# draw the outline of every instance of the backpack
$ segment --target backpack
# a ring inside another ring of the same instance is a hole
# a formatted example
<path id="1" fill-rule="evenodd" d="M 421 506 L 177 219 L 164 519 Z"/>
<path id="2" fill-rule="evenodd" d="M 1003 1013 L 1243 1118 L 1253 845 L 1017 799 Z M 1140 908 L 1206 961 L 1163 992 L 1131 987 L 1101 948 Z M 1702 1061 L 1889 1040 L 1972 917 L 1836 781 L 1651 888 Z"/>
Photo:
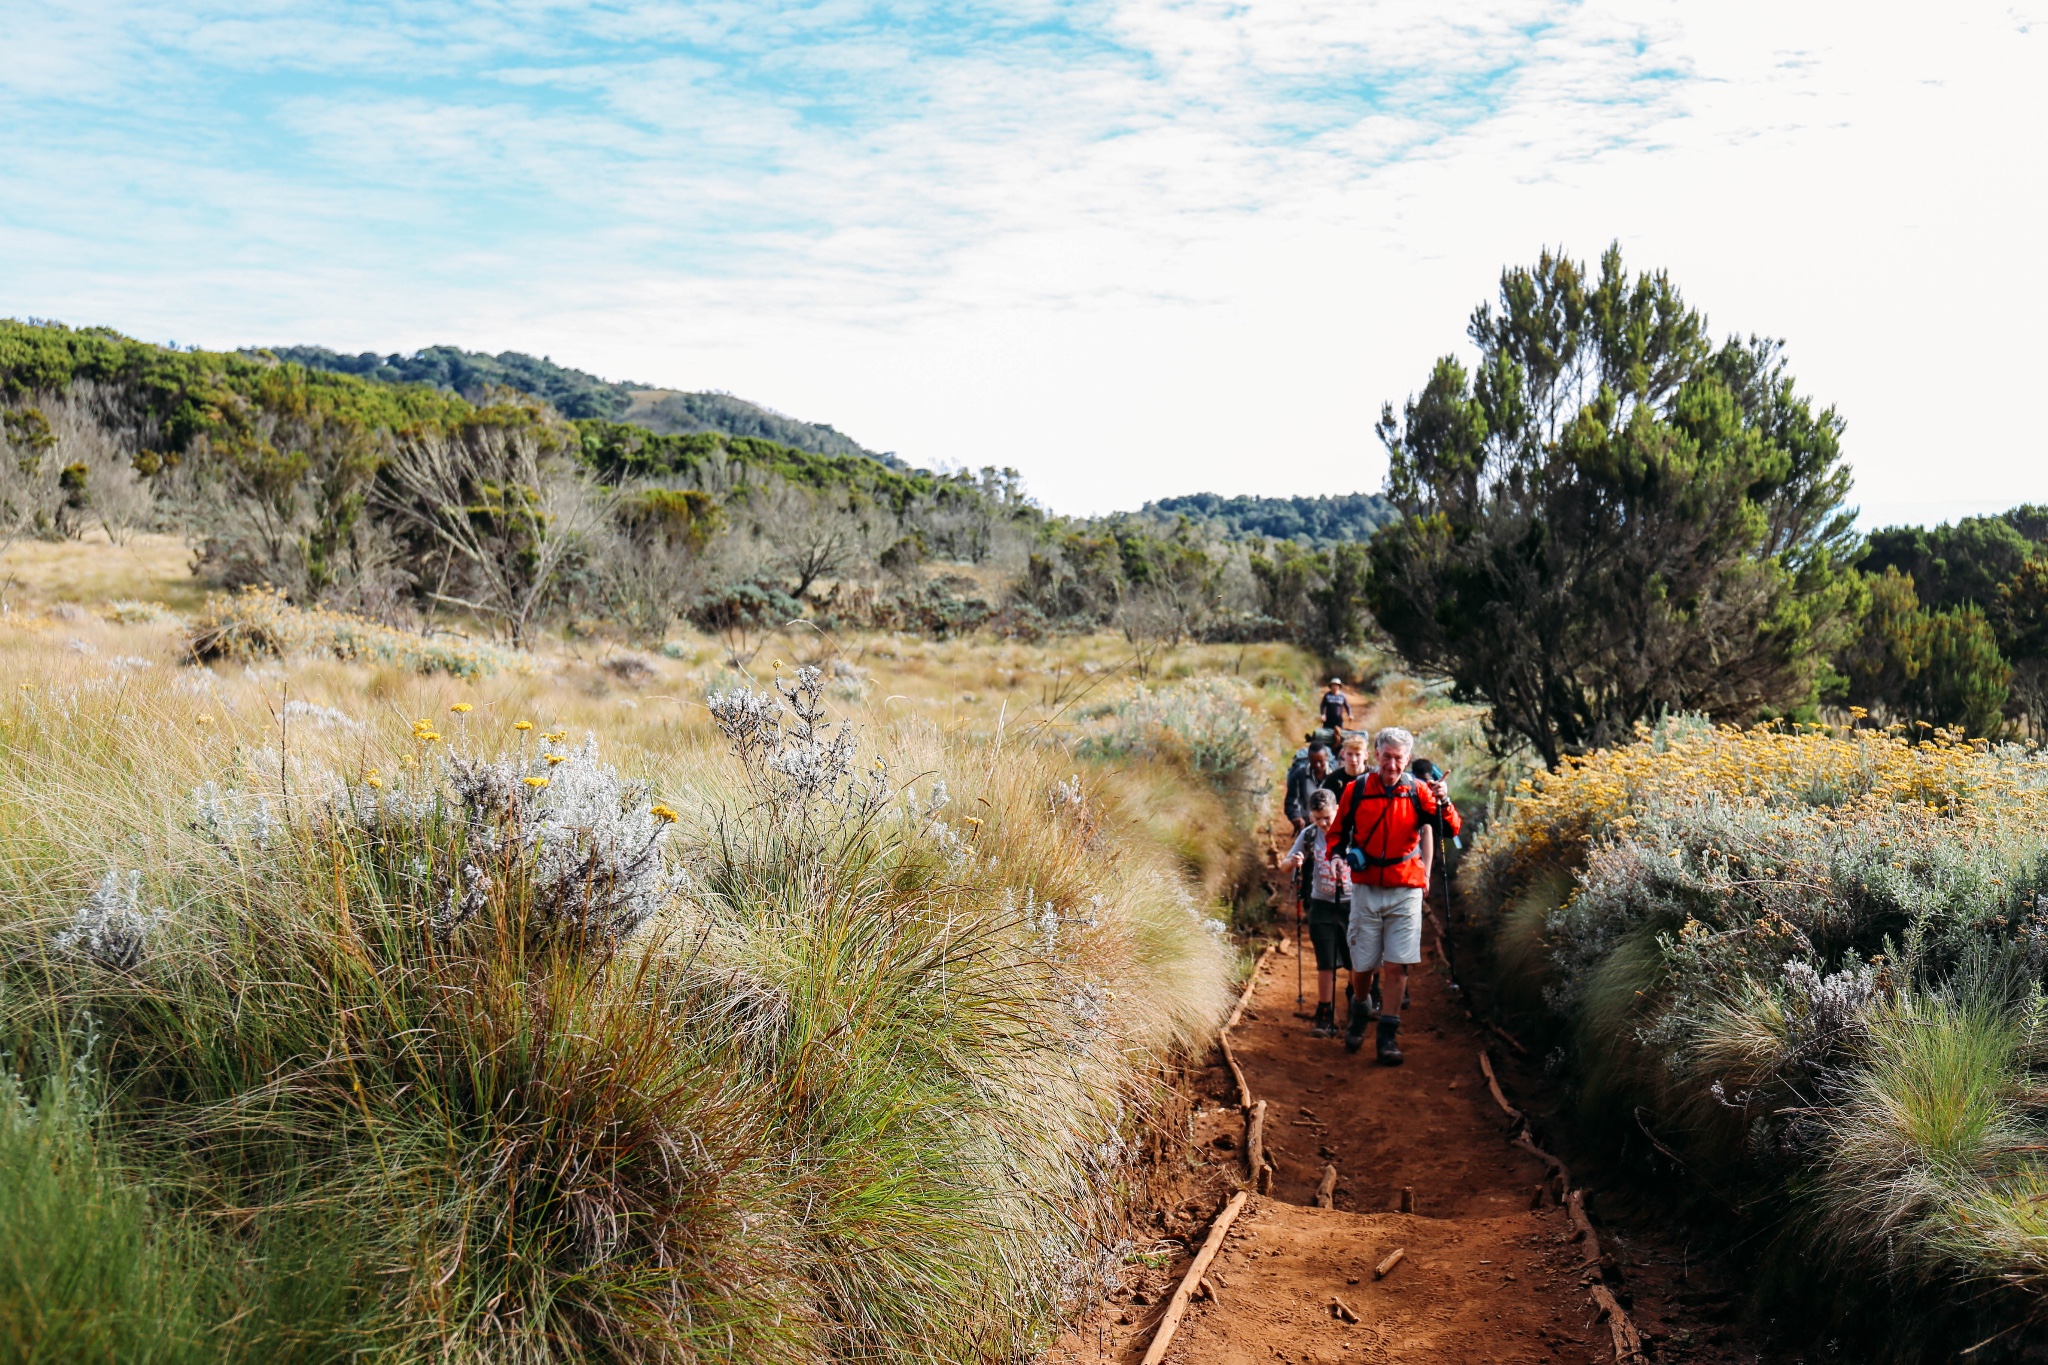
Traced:
<path id="1" fill-rule="evenodd" d="M 1355 805 L 1349 818 L 1344 823 L 1343 856 L 1354 872 L 1391 867 L 1419 859 L 1421 846 L 1419 835 L 1416 843 L 1404 856 L 1397 858 L 1383 858 L 1369 853 L 1354 842 L 1353 834 L 1356 824 L 1357 809 Z M 1431 823 L 1431 816 L 1422 803 L 1419 786 L 1411 774 L 1404 772 L 1391 792 L 1385 792 L 1375 798 L 1385 803 L 1379 818 L 1365 837 L 1368 844 L 1389 815 L 1394 801 L 1405 795 L 1414 806 L 1418 831 Z M 1363 774 L 1352 785 L 1363 782 L 1372 774 Z"/>

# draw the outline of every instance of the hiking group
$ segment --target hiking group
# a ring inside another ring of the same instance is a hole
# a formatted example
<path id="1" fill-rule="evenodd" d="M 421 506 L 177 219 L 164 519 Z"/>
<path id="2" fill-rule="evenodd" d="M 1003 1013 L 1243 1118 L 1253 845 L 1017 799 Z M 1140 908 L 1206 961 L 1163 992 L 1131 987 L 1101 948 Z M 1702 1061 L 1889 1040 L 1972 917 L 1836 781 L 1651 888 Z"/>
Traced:
<path id="1" fill-rule="evenodd" d="M 1319 705 L 1322 726 L 1288 772 L 1284 809 L 1297 834 L 1282 867 L 1294 872 L 1317 965 L 1318 1003 L 1312 1027 L 1317 1037 L 1336 1036 L 1336 979 L 1339 969 L 1349 974 L 1343 1035 L 1348 1052 L 1361 1049 L 1368 1026 L 1377 1023 L 1376 1057 L 1383 1065 L 1400 1065 L 1400 1011 L 1406 1006 L 1408 969 L 1420 962 L 1423 904 L 1443 843 L 1459 836 L 1463 821 L 1448 795 L 1445 774 L 1427 758 L 1414 758 L 1414 736 L 1399 727 L 1383 727 L 1369 742 L 1363 733 L 1345 733 L 1351 707 L 1339 680 L 1333 678 Z M 1331 767 L 1331 741 L 1337 744 L 1337 769 Z"/>

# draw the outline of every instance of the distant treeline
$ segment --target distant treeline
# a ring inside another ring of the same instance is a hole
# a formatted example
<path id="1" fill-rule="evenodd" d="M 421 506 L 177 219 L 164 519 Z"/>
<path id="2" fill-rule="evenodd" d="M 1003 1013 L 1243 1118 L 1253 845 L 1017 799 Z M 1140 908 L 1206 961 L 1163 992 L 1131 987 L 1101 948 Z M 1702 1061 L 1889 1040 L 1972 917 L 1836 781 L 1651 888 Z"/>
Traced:
<path id="1" fill-rule="evenodd" d="M 1196 525 L 1214 527 L 1233 537 L 1255 536 L 1273 540 L 1288 540 L 1319 547 L 1366 540 L 1379 530 L 1399 519 L 1399 511 L 1381 495 L 1360 493 L 1307 497 L 1224 496 L 1201 493 L 1147 502 L 1139 515 L 1158 520 L 1185 518 Z"/>
<path id="2" fill-rule="evenodd" d="M 1025 497 L 1015 470 L 937 473 L 725 431 L 666 433 L 602 416 L 563 417 L 604 404 L 616 385 L 520 357 L 480 357 L 447 349 L 353 365 L 299 363 L 304 351 L 217 353 L 152 346 L 104 329 L 0 321 L 0 549 L 19 536 L 69 538 L 97 525 L 118 541 L 138 529 L 176 532 L 194 546 L 196 571 L 222 589 L 258 584 L 400 625 L 458 616 L 520 643 L 553 626 L 610 624 L 652 643 L 681 619 L 726 635 L 739 650 L 798 615 L 828 626 L 897 628 L 941 635 L 986 627 L 1019 634 L 1116 626 L 1142 649 L 1182 639 L 1304 638 L 1329 648 L 1362 638 L 1356 545 L 1328 550 L 1245 535 L 1221 517 L 1128 515 L 1087 522 L 1055 518 Z M 1299 617 L 1302 602 L 1339 586 L 1314 625 Z"/>

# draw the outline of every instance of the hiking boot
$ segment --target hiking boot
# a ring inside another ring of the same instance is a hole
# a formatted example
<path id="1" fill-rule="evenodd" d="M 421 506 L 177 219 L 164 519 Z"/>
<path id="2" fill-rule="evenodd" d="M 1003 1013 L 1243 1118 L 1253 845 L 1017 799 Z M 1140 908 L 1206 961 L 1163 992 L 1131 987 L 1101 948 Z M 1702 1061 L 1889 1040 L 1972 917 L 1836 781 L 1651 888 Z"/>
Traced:
<path id="1" fill-rule="evenodd" d="M 1334 1036 L 1337 1030 L 1335 1021 L 1334 1004 L 1326 1001 L 1318 1004 L 1312 1026 L 1312 1035 L 1319 1038 L 1326 1038 Z"/>
<path id="2" fill-rule="evenodd" d="M 1349 1016 L 1345 1038 L 1345 1047 L 1348 1052 L 1356 1053 L 1362 1047 L 1368 1022 L 1372 1017 L 1369 1011 L 1364 1008 L 1362 1002 L 1354 1000 Z"/>
<path id="3" fill-rule="evenodd" d="M 1395 1039 L 1401 1022 L 1398 1015 L 1382 1015 L 1378 1021 L 1377 1060 L 1381 1065 L 1396 1066 L 1402 1064 L 1404 1056 Z"/>

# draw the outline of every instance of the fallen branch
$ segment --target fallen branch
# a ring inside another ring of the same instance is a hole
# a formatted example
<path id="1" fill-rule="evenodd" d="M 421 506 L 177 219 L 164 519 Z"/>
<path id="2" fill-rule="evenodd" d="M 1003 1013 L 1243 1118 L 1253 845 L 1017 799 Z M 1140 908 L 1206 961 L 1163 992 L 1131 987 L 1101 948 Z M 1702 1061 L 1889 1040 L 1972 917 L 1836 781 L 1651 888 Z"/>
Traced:
<path id="1" fill-rule="evenodd" d="M 1256 987 L 1260 971 L 1284 940 L 1280 940 L 1268 946 L 1255 964 L 1231 1016 L 1219 1032 L 1219 1043 L 1228 1069 L 1232 1077 L 1239 1105 L 1248 1111 L 1253 1102 L 1248 1083 L 1229 1040 L 1229 1032 L 1240 1020 Z M 1254 1164 L 1250 1170 L 1256 1178 L 1257 1168 Z"/>
<path id="2" fill-rule="evenodd" d="M 1229 1229 L 1241 1211 L 1248 1197 L 1244 1191 L 1232 1197 L 1214 1223 L 1204 1243 L 1171 1298 L 1140 1365 L 1158 1365 L 1168 1350 L 1194 1289 L 1201 1281 L 1220 1249 Z"/>
<path id="3" fill-rule="evenodd" d="M 1493 1099 L 1513 1124 L 1519 1125 L 1525 1122 L 1525 1116 L 1507 1100 L 1499 1083 L 1487 1052 L 1483 1049 L 1478 1053 L 1479 1065 Z"/>
<path id="4" fill-rule="evenodd" d="M 1227 1067 L 1232 1077 L 1239 1105 L 1248 1108 L 1251 1103 L 1250 1091 L 1243 1071 L 1236 1058 L 1228 1037 L 1224 1035 L 1219 1037 L 1219 1041 Z"/>
<path id="5" fill-rule="evenodd" d="M 1360 1317 L 1341 1296 L 1333 1296 L 1330 1305 L 1332 1315 L 1344 1322 L 1354 1324 L 1360 1322 Z"/>
<path id="6" fill-rule="evenodd" d="M 1617 1365 L 1646 1365 L 1646 1358 L 1640 1337 L 1628 1315 L 1604 1284 L 1595 1284 L 1591 1289 L 1591 1297 L 1608 1324 Z"/>
<path id="7" fill-rule="evenodd" d="M 1375 1266 L 1372 1277 L 1376 1280 L 1382 1279 L 1394 1269 L 1405 1256 L 1405 1248 L 1397 1248 Z"/>
<path id="8" fill-rule="evenodd" d="M 1514 1145 L 1526 1151 L 1544 1163 L 1553 1176 L 1563 1181 L 1566 1187 L 1570 1186 L 1568 1169 L 1563 1162 L 1534 1143 L 1525 1130 L 1516 1135 L 1513 1141 Z"/>
<path id="9" fill-rule="evenodd" d="M 1231 1015 L 1221 1031 L 1226 1034 L 1240 1021 L 1258 981 L 1259 974 L 1266 964 L 1267 960 L 1278 950 L 1280 940 L 1276 940 L 1264 950 L 1247 979 L 1245 987 Z"/>
<path id="10" fill-rule="evenodd" d="M 1584 1254 L 1583 1266 L 1598 1274 L 1604 1271 L 1605 1261 L 1597 1234 L 1584 1208 L 1585 1190 L 1571 1185 L 1568 1170 L 1563 1162 L 1535 1144 L 1525 1129 L 1516 1136 L 1514 1143 L 1543 1162 L 1563 1189 L 1562 1202 L 1574 1230 L 1574 1239 L 1582 1243 Z M 1647 1365 L 1640 1337 L 1628 1315 L 1601 1279 L 1595 1278 L 1588 1291 L 1602 1318 L 1608 1322 L 1615 1352 L 1616 1365 Z M 1541 1202 L 1541 1186 L 1530 1207 L 1536 1208 Z"/>
<path id="11" fill-rule="evenodd" d="M 1597 1266 L 1603 1262 L 1598 1236 L 1585 1212 L 1583 1203 L 1584 1189 L 1574 1188 L 1568 1192 L 1565 1204 L 1568 1216 L 1575 1230 L 1574 1239 L 1581 1243 L 1586 1253 L 1583 1261 L 1589 1266 Z"/>
<path id="12" fill-rule="evenodd" d="M 1338 1179 L 1338 1170 L 1334 1164 L 1326 1164 L 1315 1195 L 1315 1205 L 1319 1208 L 1329 1209 L 1334 1208 L 1334 1194 Z"/>
<path id="13" fill-rule="evenodd" d="M 1489 1020 L 1486 1025 L 1490 1030 L 1501 1038 L 1517 1055 L 1525 1057 L 1531 1055 L 1526 1047 L 1503 1027 Z"/>
<path id="14" fill-rule="evenodd" d="M 1256 1182 L 1260 1177 L 1265 1158 L 1264 1145 L 1264 1127 L 1267 1107 L 1265 1101 L 1261 1100 L 1251 1105 L 1248 1114 L 1246 1149 L 1247 1173 Z"/>

